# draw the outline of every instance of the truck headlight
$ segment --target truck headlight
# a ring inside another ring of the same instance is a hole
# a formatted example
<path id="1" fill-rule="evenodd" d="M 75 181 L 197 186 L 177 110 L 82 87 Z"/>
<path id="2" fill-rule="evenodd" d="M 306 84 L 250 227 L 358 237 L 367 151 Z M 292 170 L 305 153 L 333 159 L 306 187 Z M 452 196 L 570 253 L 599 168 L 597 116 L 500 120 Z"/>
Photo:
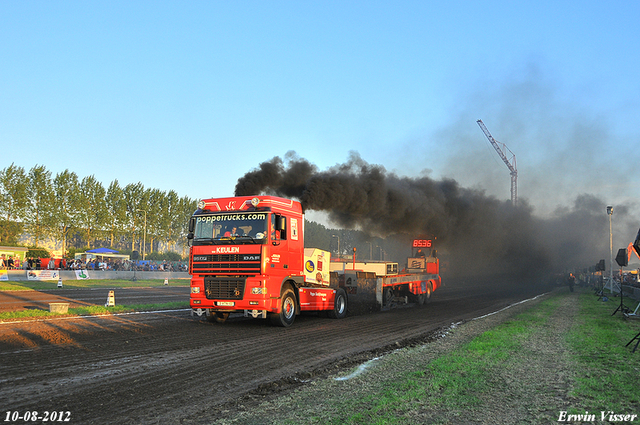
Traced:
<path id="1" fill-rule="evenodd" d="M 194 286 L 196 287 L 191 287 L 191 294 L 199 294 L 200 292 L 200 287 Z"/>

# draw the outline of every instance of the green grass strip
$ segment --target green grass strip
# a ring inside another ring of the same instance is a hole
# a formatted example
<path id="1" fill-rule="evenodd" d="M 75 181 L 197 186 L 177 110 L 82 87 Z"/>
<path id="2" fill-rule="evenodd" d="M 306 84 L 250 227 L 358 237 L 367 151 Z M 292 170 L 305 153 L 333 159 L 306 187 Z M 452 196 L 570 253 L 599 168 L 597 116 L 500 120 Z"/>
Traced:
<path id="1" fill-rule="evenodd" d="M 580 312 L 575 324 L 567 336 L 567 340 L 571 347 L 574 359 L 578 366 L 578 372 L 572 395 L 580 400 L 584 407 L 593 412 L 607 411 L 640 413 L 640 347 L 635 353 L 631 353 L 636 341 L 629 346 L 625 346 L 640 330 L 640 319 L 624 319 L 619 311 L 613 317 L 612 314 L 620 304 L 619 298 L 611 298 L 609 302 L 598 301 L 595 296 L 585 293 L 580 295 Z M 626 297 L 623 302 L 629 307 L 635 309 L 638 302 Z M 569 413 L 581 413 L 578 409 Z"/>
<path id="2" fill-rule="evenodd" d="M 510 359 L 515 353 L 523 350 L 523 342 L 533 333 L 543 329 L 549 317 L 558 307 L 558 298 L 551 298 L 491 330 L 484 333 L 452 352 L 436 359 L 425 366 L 423 370 L 406 373 L 387 382 L 382 392 L 369 395 L 359 400 L 345 400 L 338 410 L 344 412 L 357 412 L 334 420 L 330 423 L 367 424 L 400 424 L 407 423 L 407 412 L 421 411 L 425 405 L 434 411 L 447 411 L 454 417 L 464 418 L 465 411 L 481 408 L 482 401 L 479 396 L 490 391 L 493 386 L 502 384 L 495 381 L 496 371 L 509 366 Z"/>
<path id="3" fill-rule="evenodd" d="M 516 353 L 527 353 L 527 348 L 522 344 L 534 332 L 545 332 L 545 323 L 558 307 L 560 297 L 570 295 L 560 294 L 542 302 L 535 307 L 482 334 L 456 350 L 429 363 L 423 370 L 407 373 L 385 383 L 384 389 L 357 400 L 345 399 L 337 410 L 343 412 L 353 412 L 341 418 L 332 418 L 331 423 L 366 424 L 406 424 L 409 412 L 420 412 L 427 405 L 429 411 L 437 412 L 434 423 L 447 423 L 452 418 L 465 418 L 467 412 L 482 409 L 480 396 L 504 385 L 495 379 L 498 369 L 510 367 L 512 361 L 524 361 Z M 620 299 L 615 298 L 608 302 L 599 302 L 589 291 L 579 294 L 580 309 L 574 324 L 565 335 L 574 374 L 573 389 L 570 394 L 572 405 L 567 410 L 569 414 L 596 413 L 599 421 L 601 411 L 620 413 L 640 413 L 640 387 L 637 380 L 640 375 L 640 349 L 635 353 L 631 352 L 633 346 L 625 346 L 640 330 L 640 320 L 625 320 L 619 312 L 612 316 Z M 627 306 L 635 308 L 637 302 L 627 298 Z M 556 414 L 560 412 L 560 406 L 547 406 Z"/>
<path id="4" fill-rule="evenodd" d="M 88 279 L 84 280 L 63 280 L 63 288 L 57 288 L 58 281 L 41 281 L 37 280 L 27 281 L 0 281 L 0 291 L 37 290 L 57 290 L 87 288 L 108 288 L 149 287 L 164 286 L 164 279 L 141 279 L 134 281 L 130 279 Z M 190 279 L 168 279 L 168 286 L 189 286 Z"/>
<path id="5" fill-rule="evenodd" d="M 423 424 L 491 423 L 492 419 L 514 423 L 558 423 L 560 414 L 584 415 L 587 411 L 597 419 L 582 423 L 601 423 L 601 411 L 624 415 L 640 414 L 640 350 L 632 352 L 633 345 L 625 346 L 640 330 L 640 319 L 624 319 L 621 313 L 612 314 L 619 303 L 619 298 L 612 298 L 610 302 L 601 302 L 590 290 L 579 288 L 575 293 L 559 290 L 531 307 L 441 356 L 424 355 L 430 350 L 428 345 L 391 354 L 353 381 L 338 384 L 330 380 L 313 383 L 307 388 L 266 403 L 246 414 L 240 414 L 224 424 L 250 423 L 297 424 Z M 624 303 L 634 310 L 638 302 L 626 298 Z M 632 423 L 640 423 L 637 417 Z"/>
<path id="6" fill-rule="evenodd" d="M 189 301 L 174 302 L 155 304 L 144 304 L 118 305 L 110 307 L 100 306 L 97 305 L 69 308 L 67 313 L 56 313 L 45 310 L 34 309 L 10 312 L 0 312 L 0 321 L 5 320 L 11 320 L 33 318 L 44 318 L 70 316 L 83 316 L 125 313 L 145 311 L 164 310 L 187 308 L 189 307 Z"/>

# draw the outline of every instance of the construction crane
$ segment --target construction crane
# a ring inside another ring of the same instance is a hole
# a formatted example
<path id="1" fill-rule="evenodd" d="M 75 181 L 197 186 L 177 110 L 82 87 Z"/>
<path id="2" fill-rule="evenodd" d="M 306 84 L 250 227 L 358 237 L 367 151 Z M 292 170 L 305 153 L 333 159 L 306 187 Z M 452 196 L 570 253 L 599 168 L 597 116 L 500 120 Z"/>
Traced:
<path id="1" fill-rule="evenodd" d="M 517 205 L 517 177 L 516 158 L 514 153 L 503 143 L 497 142 L 490 133 L 482 121 L 483 120 L 477 120 L 477 122 L 483 132 L 497 152 L 508 168 L 511 176 L 511 199 L 513 207 Z M 507 152 L 511 155 L 511 159 L 508 159 Z"/>

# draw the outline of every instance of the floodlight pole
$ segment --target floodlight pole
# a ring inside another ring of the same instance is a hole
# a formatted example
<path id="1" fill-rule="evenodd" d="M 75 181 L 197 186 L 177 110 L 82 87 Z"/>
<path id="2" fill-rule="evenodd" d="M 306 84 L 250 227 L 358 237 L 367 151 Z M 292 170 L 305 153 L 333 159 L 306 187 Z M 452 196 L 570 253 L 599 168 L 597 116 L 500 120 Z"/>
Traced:
<path id="1" fill-rule="evenodd" d="M 604 290 L 608 285 L 612 295 L 614 292 L 613 269 L 613 255 L 612 232 L 612 222 L 613 206 L 607 206 L 606 209 L 607 213 L 609 216 L 610 232 L 609 230 L 610 242 L 610 261 L 609 276 L 608 281 L 603 287 Z"/>
<path id="2" fill-rule="evenodd" d="M 137 211 L 144 212 L 144 222 L 143 241 L 143 261 L 145 260 L 146 248 L 146 231 L 147 215 L 147 211 L 145 210 L 137 209 Z"/>
<path id="3" fill-rule="evenodd" d="M 613 283 L 613 254 L 612 233 L 612 217 L 613 209 L 612 205 L 607 207 L 607 212 L 609 216 L 610 228 L 610 281 L 612 285 Z"/>

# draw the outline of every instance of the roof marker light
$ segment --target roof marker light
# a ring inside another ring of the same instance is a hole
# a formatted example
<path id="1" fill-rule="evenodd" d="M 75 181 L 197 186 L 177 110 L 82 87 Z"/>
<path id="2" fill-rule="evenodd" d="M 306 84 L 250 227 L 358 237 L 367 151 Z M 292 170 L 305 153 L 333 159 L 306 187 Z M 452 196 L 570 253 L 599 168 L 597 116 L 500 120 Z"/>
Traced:
<path id="1" fill-rule="evenodd" d="M 259 198 L 255 197 L 251 199 L 251 204 L 253 207 L 257 207 L 258 206 L 260 202 Z"/>

